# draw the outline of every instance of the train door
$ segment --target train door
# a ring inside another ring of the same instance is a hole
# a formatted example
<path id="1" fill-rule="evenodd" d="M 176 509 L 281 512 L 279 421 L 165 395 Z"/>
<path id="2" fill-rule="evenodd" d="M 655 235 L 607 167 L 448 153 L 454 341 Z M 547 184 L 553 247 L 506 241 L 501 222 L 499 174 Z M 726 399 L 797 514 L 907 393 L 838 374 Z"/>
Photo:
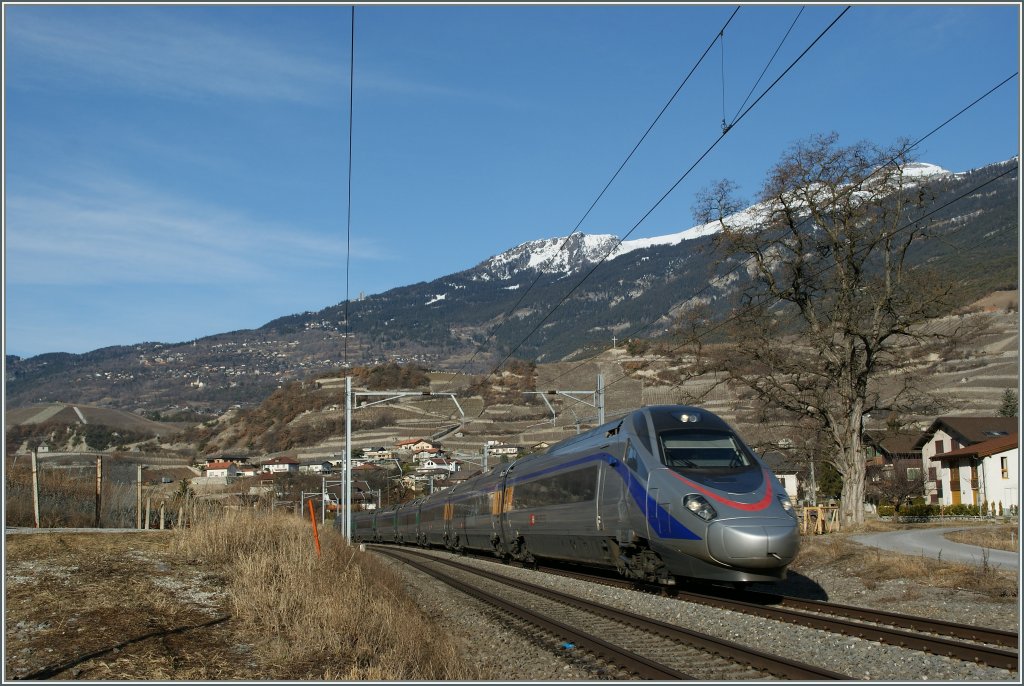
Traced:
<path id="1" fill-rule="evenodd" d="M 628 504 L 630 493 L 630 487 L 638 457 L 634 448 L 627 441 L 621 455 L 614 455 L 615 458 L 621 459 L 624 468 L 610 464 L 604 465 L 601 471 L 600 496 L 598 503 L 597 521 L 599 531 L 624 543 L 629 542 L 633 536 L 630 520 Z"/>
<path id="2" fill-rule="evenodd" d="M 670 504 L 668 500 L 672 494 L 672 490 L 664 487 L 656 477 L 661 470 L 656 470 L 648 475 L 645 501 L 642 508 L 645 515 L 648 540 L 654 540 L 661 537 L 664 531 L 669 529 L 671 521 L 669 516 Z"/>

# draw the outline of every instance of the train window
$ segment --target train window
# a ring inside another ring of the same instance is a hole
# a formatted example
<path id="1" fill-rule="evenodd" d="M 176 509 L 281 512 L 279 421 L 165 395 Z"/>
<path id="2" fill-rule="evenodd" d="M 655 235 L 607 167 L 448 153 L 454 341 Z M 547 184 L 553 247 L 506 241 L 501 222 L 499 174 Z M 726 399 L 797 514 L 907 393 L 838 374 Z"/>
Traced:
<path id="1" fill-rule="evenodd" d="M 756 463 L 739 440 L 733 434 L 711 431 L 683 431 L 666 431 L 660 435 L 664 465 L 680 471 L 695 469 L 744 469 Z"/>
<path id="2" fill-rule="evenodd" d="M 645 480 L 648 474 L 647 467 L 640 458 L 637 451 L 631 442 L 627 442 L 625 462 L 630 469 L 636 472 L 638 476 L 641 480 Z"/>
<path id="3" fill-rule="evenodd" d="M 597 469 L 595 465 L 582 469 L 553 475 L 524 483 L 516 483 L 513 493 L 513 509 L 530 508 L 549 505 L 581 502 L 594 499 L 596 495 Z"/>

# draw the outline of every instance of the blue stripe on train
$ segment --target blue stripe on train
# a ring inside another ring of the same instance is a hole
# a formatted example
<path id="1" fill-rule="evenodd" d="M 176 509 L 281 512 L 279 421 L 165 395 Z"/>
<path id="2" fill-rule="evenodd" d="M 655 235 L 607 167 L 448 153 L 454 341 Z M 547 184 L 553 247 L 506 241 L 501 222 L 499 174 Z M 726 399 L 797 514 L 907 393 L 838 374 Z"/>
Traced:
<path id="1" fill-rule="evenodd" d="M 608 462 L 612 468 L 627 485 L 627 490 L 646 518 L 652 532 L 664 539 L 700 540 L 701 536 L 686 527 L 671 515 L 652 498 L 648 494 L 642 483 L 633 477 L 632 473 L 621 460 L 603 452 L 583 457 L 526 474 L 508 477 L 509 484 L 515 485 L 537 477 L 591 462 Z"/>

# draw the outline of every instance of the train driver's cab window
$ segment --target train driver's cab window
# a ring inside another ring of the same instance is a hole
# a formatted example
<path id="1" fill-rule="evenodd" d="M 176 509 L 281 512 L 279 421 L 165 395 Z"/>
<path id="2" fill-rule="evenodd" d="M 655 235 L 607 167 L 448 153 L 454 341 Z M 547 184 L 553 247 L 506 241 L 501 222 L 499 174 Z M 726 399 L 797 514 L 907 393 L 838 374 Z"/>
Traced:
<path id="1" fill-rule="evenodd" d="M 678 471 L 696 469 L 733 470 L 746 468 L 756 464 L 748 452 L 735 436 L 721 432 L 693 430 L 664 432 L 660 438 L 664 464 Z"/>

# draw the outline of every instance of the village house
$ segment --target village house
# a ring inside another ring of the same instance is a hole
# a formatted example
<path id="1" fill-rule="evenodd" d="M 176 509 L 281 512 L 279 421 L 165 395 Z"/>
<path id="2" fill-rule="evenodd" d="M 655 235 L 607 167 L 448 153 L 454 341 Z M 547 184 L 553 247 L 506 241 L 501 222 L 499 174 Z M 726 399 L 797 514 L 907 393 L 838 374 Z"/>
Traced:
<path id="1" fill-rule="evenodd" d="M 298 473 L 299 464 L 297 460 L 293 458 L 284 456 L 272 458 L 262 463 L 262 469 L 264 472 L 277 473 Z"/>
<path id="2" fill-rule="evenodd" d="M 424 439 L 407 439 L 396 443 L 395 448 L 400 451 L 414 454 L 425 450 L 436 449 L 437 446 L 430 442 Z"/>
<path id="3" fill-rule="evenodd" d="M 766 464 L 780 481 L 785 489 L 787 494 L 794 505 L 798 504 L 798 499 L 800 494 L 799 479 L 799 469 L 794 465 L 781 453 L 776 451 L 772 451 L 764 454 L 762 458 Z"/>
<path id="4" fill-rule="evenodd" d="M 455 460 L 450 460 L 446 458 L 433 456 L 434 457 L 425 457 L 418 460 L 418 465 L 416 469 L 416 474 L 429 474 L 442 475 L 446 478 L 449 474 L 454 473 L 458 470 L 461 463 Z"/>
<path id="5" fill-rule="evenodd" d="M 887 473 L 897 469 L 904 470 L 908 479 L 912 479 L 920 475 L 922 467 L 922 457 L 920 448 L 914 447 L 920 437 L 920 433 L 915 431 L 867 431 L 862 436 L 862 444 L 865 455 L 865 464 L 880 467 L 882 472 Z"/>
<path id="6" fill-rule="evenodd" d="M 1015 432 L 932 456 L 932 463 L 940 465 L 939 478 L 941 482 L 938 491 L 942 494 L 940 503 L 948 506 L 962 503 L 987 506 L 990 512 L 1000 513 L 1010 508 L 1019 508 L 1019 458 L 1018 433 Z"/>
<path id="7" fill-rule="evenodd" d="M 982 460 L 981 456 L 970 457 L 961 453 L 944 460 L 940 456 L 997 438 L 1016 435 L 1018 431 L 1018 419 L 1014 417 L 937 417 L 914 444 L 914 449 L 920 449 L 925 477 L 925 496 L 927 502 L 935 504 L 980 504 L 987 499 L 982 490 L 982 481 L 979 470 Z M 996 464 L 997 473 L 1002 472 Z"/>
<path id="8" fill-rule="evenodd" d="M 321 474 L 328 475 L 333 472 L 332 462 L 328 461 L 316 461 L 308 462 L 304 461 L 299 464 L 298 470 L 300 473 L 313 474 Z"/>
<path id="9" fill-rule="evenodd" d="M 208 463 L 205 471 L 204 476 L 209 477 L 234 477 L 238 475 L 239 471 L 235 463 L 226 461 L 214 461 Z"/>
<path id="10" fill-rule="evenodd" d="M 486 442 L 485 449 L 488 455 L 507 459 L 500 459 L 502 462 L 515 460 L 520 452 L 521 446 L 504 444 L 498 441 L 491 440 Z"/>
<path id="11" fill-rule="evenodd" d="M 418 450 L 413 453 L 411 458 L 413 463 L 421 464 L 425 461 L 428 461 L 442 458 L 446 455 L 442 449 L 432 448 Z"/>

